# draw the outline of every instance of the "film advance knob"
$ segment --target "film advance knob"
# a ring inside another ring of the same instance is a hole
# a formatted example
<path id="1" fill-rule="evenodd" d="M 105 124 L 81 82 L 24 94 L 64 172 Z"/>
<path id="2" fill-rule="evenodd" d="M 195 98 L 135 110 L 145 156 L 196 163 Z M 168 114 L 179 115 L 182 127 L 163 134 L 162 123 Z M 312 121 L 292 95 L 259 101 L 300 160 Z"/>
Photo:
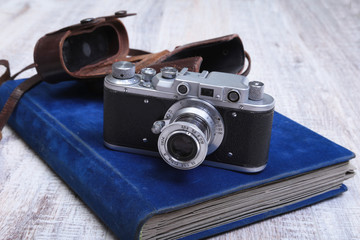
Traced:
<path id="1" fill-rule="evenodd" d="M 119 62 L 115 62 L 112 66 L 112 75 L 114 78 L 121 79 L 129 79 L 134 77 L 135 73 L 135 66 L 133 63 L 125 61 L 121 61 Z"/>

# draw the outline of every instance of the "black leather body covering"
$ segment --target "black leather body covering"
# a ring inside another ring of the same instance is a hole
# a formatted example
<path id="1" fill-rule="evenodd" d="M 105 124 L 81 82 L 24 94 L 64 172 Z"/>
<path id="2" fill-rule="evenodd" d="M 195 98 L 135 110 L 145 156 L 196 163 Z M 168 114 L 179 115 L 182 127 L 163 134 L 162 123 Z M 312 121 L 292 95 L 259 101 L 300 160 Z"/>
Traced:
<path id="1" fill-rule="evenodd" d="M 151 132 L 151 128 L 154 122 L 163 119 L 166 111 L 177 101 L 152 97 L 119 92 L 104 87 L 104 142 L 117 146 L 158 152 L 157 144 L 158 136 Z M 206 160 L 220 162 L 250 168 L 254 168 L 263 166 L 267 163 L 274 110 L 263 112 L 255 112 L 222 108 L 216 108 L 224 119 L 225 133 L 223 141 L 216 151 L 207 156 Z M 236 112 L 237 117 L 233 117 L 233 112 Z"/>

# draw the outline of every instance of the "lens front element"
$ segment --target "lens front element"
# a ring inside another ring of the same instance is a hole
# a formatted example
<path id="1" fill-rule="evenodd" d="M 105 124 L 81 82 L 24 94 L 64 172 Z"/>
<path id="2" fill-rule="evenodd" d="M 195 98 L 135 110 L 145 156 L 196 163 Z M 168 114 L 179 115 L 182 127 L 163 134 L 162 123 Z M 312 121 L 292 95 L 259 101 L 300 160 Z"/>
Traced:
<path id="1" fill-rule="evenodd" d="M 195 125 L 191 123 L 185 122 L 175 122 L 165 127 L 159 137 L 158 144 L 159 153 L 166 162 L 173 167 L 185 170 L 194 168 L 200 165 L 206 157 L 208 150 L 207 138 L 203 132 Z"/>
<path id="2" fill-rule="evenodd" d="M 199 145 L 196 139 L 191 134 L 191 133 L 183 131 L 177 131 L 172 134 L 168 139 L 166 148 L 167 147 L 169 154 L 179 161 L 183 161 L 185 162 L 190 161 L 194 158 L 195 158 L 197 154 L 199 149 Z"/>

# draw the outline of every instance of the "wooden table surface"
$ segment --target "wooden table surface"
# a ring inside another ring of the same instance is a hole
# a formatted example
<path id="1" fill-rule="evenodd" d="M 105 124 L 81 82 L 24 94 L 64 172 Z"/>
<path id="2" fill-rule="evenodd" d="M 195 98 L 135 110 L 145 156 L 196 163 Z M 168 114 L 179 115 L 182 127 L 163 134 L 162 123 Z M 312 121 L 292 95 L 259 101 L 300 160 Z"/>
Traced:
<path id="1" fill-rule="evenodd" d="M 294 0 L 262 1 L 258 0 L 230 1 L 127 1 L 121 0 L 103 1 L 37 0 L 31 1 L 14 0 L 0 2 L 0 57 L 10 61 L 12 73 L 33 62 L 32 55 L 36 41 L 46 33 L 77 22 L 82 19 L 110 14 L 118 10 L 125 9 L 139 14 L 123 20 L 128 31 L 131 47 L 154 51 L 173 48 L 178 45 L 234 33 L 239 34 L 247 51 L 251 54 L 253 65 L 249 79 L 264 81 L 268 93 L 275 97 L 277 111 L 359 154 L 360 146 L 360 0 Z M 115 239 L 114 235 L 99 220 L 23 141 L 8 126 L 3 131 L 4 138 L 0 145 L 0 239 Z M 231 239 L 360 239 L 360 179 L 359 174 L 346 182 L 350 190 L 340 196 L 309 207 L 263 221 L 211 238 L 220 240 Z M 360 162 L 356 159 L 351 162 L 360 169 Z M 27 77 L 34 73 L 30 71 L 21 76 Z"/>

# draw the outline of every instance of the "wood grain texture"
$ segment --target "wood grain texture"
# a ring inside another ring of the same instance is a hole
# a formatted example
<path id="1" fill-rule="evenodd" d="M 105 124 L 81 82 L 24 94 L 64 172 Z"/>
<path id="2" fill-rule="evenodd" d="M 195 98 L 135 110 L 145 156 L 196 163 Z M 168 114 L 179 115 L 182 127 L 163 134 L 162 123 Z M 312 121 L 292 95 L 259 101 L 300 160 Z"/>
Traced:
<path id="1" fill-rule="evenodd" d="M 154 51 L 173 48 L 178 45 L 233 33 L 240 34 L 247 51 L 251 54 L 253 66 L 249 79 L 263 81 L 266 85 L 266 91 L 276 98 L 276 110 L 355 152 L 360 154 L 360 80 L 360 0 L 286 0 L 264 1 L 257 0 L 231 1 L 144 1 L 114 1 L 69 1 L 14 0 L 0 2 L 0 57 L 10 60 L 11 70 L 15 72 L 32 62 L 33 49 L 37 40 L 46 33 L 77 22 L 81 19 L 109 14 L 124 8 L 139 15 L 123 20 L 128 31 L 131 47 Z M 113 235 L 47 166 L 10 128 L 6 127 L 3 132 L 3 140 L 0 145 L 0 239 L 115 239 Z M 211 238 L 215 240 L 234 239 L 360 239 L 360 179 L 359 174 L 346 183 L 350 190 L 337 197 L 306 208 L 276 217 Z M 351 162 L 360 170 L 360 162 L 356 159 Z M 27 77 L 34 73 L 30 71 L 21 76 Z"/>

